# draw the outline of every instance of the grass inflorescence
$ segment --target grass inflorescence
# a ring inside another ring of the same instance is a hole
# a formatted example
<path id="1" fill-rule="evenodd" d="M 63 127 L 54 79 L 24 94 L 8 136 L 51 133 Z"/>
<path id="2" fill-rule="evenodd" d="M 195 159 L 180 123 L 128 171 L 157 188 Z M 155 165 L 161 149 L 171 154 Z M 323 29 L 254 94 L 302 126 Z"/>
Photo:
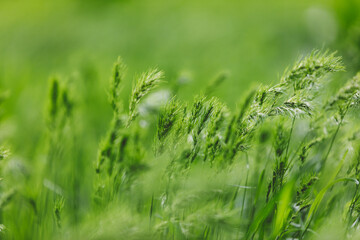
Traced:
<path id="1" fill-rule="evenodd" d="M 204 92 L 195 96 L 192 101 L 185 101 L 170 91 L 160 105 L 147 109 L 149 101 L 166 88 L 163 72 L 152 68 L 135 78 L 130 96 L 122 91 L 126 83 L 126 67 L 121 57 L 115 62 L 108 93 L 112 117 L 99 145 L 97 159 L 82 159 L 84 152 L 78 150 L 79 126 L 76 122 L 78 107 L 72 93 L 71 85 L 59 78 L 51 78 L 46 114 L 48 131 L 45 138 L 48 150 L 42 153 L 43 158 L 35 167 L 41 169 L 41 174 L 36 176 L 24 166 L 6 164 L 9 152 L 1 148 L 0 159 L 10 170 L 4 171 L 4 177 L 12 178 L 12 168 L 19 168 L 23 176 L 22 184 L 2 186 L 5 190 L 0 197 L 0 235 L 7 239 L 246 239 L 326 239 L 328 229 L 335 223 L 339 239 L 356 239 L 360 237 L 360 194 L 359 190 L 360 174 L 360 136 L 356 119 L 360 104 L 360 74 L 356 75 L 336 91 L 331 87 L 332 73 L 345 71 L 341 57 L 329 51 L 313 51 L 284 72 L 278 83 L 254 89 L 242 98 L 236 108 L 232 109 L 218 98 L 211 95 L 216 87 L 225 80 L 227 75 L 222 74 L 207 86 Z M 15 219 L 26 219 L 30 224 L 17 233 Z M 82 187 L 82 182 L 92 183 Z"/>

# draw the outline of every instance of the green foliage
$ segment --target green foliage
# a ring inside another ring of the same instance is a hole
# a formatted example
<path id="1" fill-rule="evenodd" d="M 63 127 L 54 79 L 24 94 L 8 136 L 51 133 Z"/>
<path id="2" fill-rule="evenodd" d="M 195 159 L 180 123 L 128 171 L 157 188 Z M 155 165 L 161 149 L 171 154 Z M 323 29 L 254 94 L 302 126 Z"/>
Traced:
<path id="1" fill-rule="evenodd" d="M 163 80 L 163 73 L 155 69 L 145 72 L 134 82 L 129 101 L 129 109 L 123 108 L 124 98 L 121 90 L 126 88 L 125 73 L 126 67 L 120 57 L 114 65 L 108 93 L 112 119 L 98 149 L 98 156 L 93 167 L 94 158 L 84 158 L 85 153 L 79 150 L 78 139 L 82 138 L 78 131 L 82 124 L 77 124 L 79 108 L 74 99 L 82 99 L 81 93 L 73 97 L 75 91 L 69 83 L 55 77 L 50 80 L 47 114 L 48 126 L 44 140 L 47 144 L 44 160 L 34 163 L 39 171 L 35 175 L 20 163 L 8 164 L 4 171 L 4 179 L 18 178 L 19 184 L 13 186 L 6 183 L 0 196 L 0 209 L 1 231 L 7 239 L 249 239 L 312 239 L 312 234 L 327 226 L 327 216 L 338 216 L 344 225 L 341 229 L 344 239 L 352 239 L 356 233 L 360 217 L 360 194 L 358 190 L 360 179 L 360 145 L 355 122 L 351 117 L 358 113 L 359 95 L 359 74 L 352 79 L 330 97 L 331 89 L 329 82 L 321 80 L 330 73 L 344 70 L 341 59 L 328 51 L 314 51 L 308 56 L 303 58 L 281 77 L 280 83 L 261 87 L 250 92 L 235 109 L 228 108 L 219 98 L 208 95 L 225 79 L 222 75 L 208 86 L 205 95 L 199 94 L 190 102 L 186 102 L 172 92 L 159 106 L 146 113 L 141 109 L 143 103 L 165 90 L 154 90 Z M 17 219 L 30 222 L 21 232 L 16 232 Z M 7 151 L 0 150 L 0 160 L 7 158 Z M 13 176 L 13 171 L 21 173 Z"/>

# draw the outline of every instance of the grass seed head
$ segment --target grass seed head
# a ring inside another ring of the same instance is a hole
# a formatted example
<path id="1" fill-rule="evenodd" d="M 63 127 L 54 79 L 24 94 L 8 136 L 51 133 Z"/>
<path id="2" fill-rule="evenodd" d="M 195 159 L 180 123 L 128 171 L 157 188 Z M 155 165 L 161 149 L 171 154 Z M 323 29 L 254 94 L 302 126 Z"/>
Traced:
<path id="1" fill-rule="evenodd" d="M 129 108 L 129 117 L 127 125 L 128 127 L 134 119 L 135 119 L 138 114 L 137 109 L 137 107 L 140 101 L 152 90 L 159 85 L 163 78 L 163 72 L 156 69 L 151 69 L 140 76 L 133 87 L 132 93 L 130 97 Z"/>

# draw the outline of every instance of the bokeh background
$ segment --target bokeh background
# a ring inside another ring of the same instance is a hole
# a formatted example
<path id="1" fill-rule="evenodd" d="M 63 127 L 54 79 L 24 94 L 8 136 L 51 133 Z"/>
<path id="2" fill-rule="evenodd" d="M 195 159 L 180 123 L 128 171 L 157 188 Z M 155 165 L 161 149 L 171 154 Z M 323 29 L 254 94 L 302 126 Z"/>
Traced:
<path id="1" fill-rule="evenodd" d="M 79 122 L 79 142 L 81 155 L 91 165 L 95 159 L 99 141 L 104 135 L 113 114 L 107 100 L 107 91 L 113 63 L 119 55 L 123 58 L 128 67 L 127 81 L 124 85 L 124 93 L 128 93 L 132 84 L 133 76 L 153 66 L 165 71 L 167 86 L 174 86 L 178 82 L 187 83 L 176 93 L 183 99 L 192 99 L 195 94 L 203 90 L 207 83 L 223 72 L 229 77 L 212 93 L 225 101 L 230 108 L 234 108 L 241 97 L 252 87 L 278 81 L 285 68 L 300 56 L 314 49 L 325 49 L 336 50 L 343 58 L 348 71 L 341 76 L 351 76 L 360 69 L 360 0 L 304 0 L 300 1 L 278 0 L 269 1 L 259 0 L 250 1 L 238 0 L 125 0 L 121 1 L 99 0 L 0 0 L 0 81 L 1 99 L 6 98 L 1 109 L 0 141 L 11 148 L 15 160 L 29 166 L 46 150 L 38 149 L 46 131 L 45 111 L 48 94 L 48 79 L 52 76 L 58 76 L 68 82 L 71 87 Z M 129 96 L 124 94 L 125 105 Z M 93 183 L 87 182 L 89 190 Z M 89 166 L 89 173 L 94 170 Z"/>

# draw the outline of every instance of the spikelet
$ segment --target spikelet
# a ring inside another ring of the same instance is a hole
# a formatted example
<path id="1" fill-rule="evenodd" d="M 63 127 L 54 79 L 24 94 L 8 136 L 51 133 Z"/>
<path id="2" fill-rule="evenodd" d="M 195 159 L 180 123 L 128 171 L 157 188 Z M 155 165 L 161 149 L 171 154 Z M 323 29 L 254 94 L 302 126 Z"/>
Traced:
<path id="1" fill-rule="evenodd" d="M 130 97 L 129 106 L 129 115 L 127 123 L 127 127 L 129 127 L 133 120 L 137 117 L 138 113 L 137 111 L 137 107 L 140 101 L 152 90 L 159 85 L 163 78 L 163 72 L 156 69 L 150 69 L 150 70 L 142 74 L 138 79 L 133 87 L 132 93 Z"/>

